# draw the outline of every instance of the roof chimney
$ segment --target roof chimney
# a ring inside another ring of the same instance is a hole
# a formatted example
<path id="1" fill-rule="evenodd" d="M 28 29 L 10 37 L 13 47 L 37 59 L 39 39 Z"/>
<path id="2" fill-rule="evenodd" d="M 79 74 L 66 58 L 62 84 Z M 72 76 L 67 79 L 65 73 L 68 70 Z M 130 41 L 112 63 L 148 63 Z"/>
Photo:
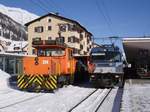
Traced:
<path id="1" fill-rule="evenodd" d="M 59 14 L 59 12 L 57 12 L 54 14 L 58 16 Z"/>

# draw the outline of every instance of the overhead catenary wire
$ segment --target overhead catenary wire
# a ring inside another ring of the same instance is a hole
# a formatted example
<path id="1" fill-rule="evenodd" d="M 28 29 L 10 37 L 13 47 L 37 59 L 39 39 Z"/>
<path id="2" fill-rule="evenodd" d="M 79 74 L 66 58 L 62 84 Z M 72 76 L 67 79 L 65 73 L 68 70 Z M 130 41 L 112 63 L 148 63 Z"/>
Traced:
<path id="1" fill-rule="evenodd" d="M 109 23 L 109 18 L 108 20 L 100 5 L 98 1 L 99 0 L 95 0 L 95 4 L 97 8 L 100 15 L 102 15 L 111 33 L 113 34 L 113 30 L 112 29 L 110 21 Z"/>
<path id="2" fill-rule="evenodd" d="M 57 10 L 57 8 L 52 2 L 51 0 L 51 3 L 45 0 L 38 0 L 41 5 L 45 7 L 45 8 L 49 10 L 50 7 L 56 8 Z M 52 12 L 54 12 L 53 10 Z"/>
<path id="3" fill-rule="evenodd" d="M 49 13 L 49 10 L 45 7 L 41 5 L 43 4 L 38 4 L 40 3 L 33 0 L 30 0 L 32 3 L 40 8 L 44 11 L 48 13 Z"/>
<path id="4" fill-rule="evenodd" d="M 53 0 L 45 0 L 47 3 L 53 5 L 55 8 L 60 9 L 59 12 L 60 13 L 62 13 L 62 12 L 67 14 L 70 15 L 72 13 L 68 10 L 63 10 L 65 9 L 61 7 L 60 4 L 56 4 Z M 61 12 L 60 11 L 61 9 Z"/>
<path id="5" fill-rule="evenodd" d="M 64 12 L 67 13 L 69 16 L 70 12 L 69 14 L 67 9 L 67 12 L 66 11 L 66 10 L 65 10 L 56 4 L 54 1 L 50 0 L 38 0 L 34 1 L 36 0 L 31 0 L 32 3 L 40 8 L 47 13 L 54 12 L 52 13 L 56 13 L 56 12 L 60 13 Z M 52 7 L 57 11 L 51 10 L 49 10 L 50 7 Z M 59 12 L 57 12 L 59 11 L 55 9 L 60 9 Z M 61 12 L 60 11 L 61 9 Z"/>
<path id="6" fill-rule="evenodd" d="M 103 8 L 104 6 L 106 16 L 108 20 L 108 21 L 110 24 L 112 28 L 112 21 L 109 15 L 108 10 L 106 6 L 104 1 L 102 0 L 100 0 L 102 4 Z"/>

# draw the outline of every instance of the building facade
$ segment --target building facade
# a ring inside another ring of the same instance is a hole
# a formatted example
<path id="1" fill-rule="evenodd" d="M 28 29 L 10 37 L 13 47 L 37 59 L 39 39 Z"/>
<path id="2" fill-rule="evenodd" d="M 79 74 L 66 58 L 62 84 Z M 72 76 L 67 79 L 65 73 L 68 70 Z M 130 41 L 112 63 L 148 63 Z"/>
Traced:
<path id="1" fill-rule="evenodd" d="M 82 26 L 76 21 L 57 15 L 59 14 L 54 14 L 50 13 L 46 15 L 45 15 L 30 22 L 26 24 L 28 32 L 28 54 L 32 55 L 33 53 L 34 55 L 34 48 L 32 48 L 32 40 L 36 38 L 40 38 L 42 40 L 57 40 L 63 42 L 69 46 L 69 47 L 73 48 L 73 54 L 76 55 L 88 55 L 92 47 L 92 34 L 89 32 Z"/>

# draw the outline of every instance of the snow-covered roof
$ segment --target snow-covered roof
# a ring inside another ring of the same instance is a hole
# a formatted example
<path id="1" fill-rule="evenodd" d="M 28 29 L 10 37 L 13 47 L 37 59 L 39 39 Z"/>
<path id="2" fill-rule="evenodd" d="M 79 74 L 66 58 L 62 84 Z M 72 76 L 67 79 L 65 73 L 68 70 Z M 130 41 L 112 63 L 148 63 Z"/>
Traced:
<path id="1" fill-rule="evenodd" d="M 0 52 L 0 55 L 7 56 L 16 56 L 20 57 L 18 56 L 23 57 L 36 57 L 36 55 L 31 55 L 21 54 L 9 53 Z"/>
<path id="2" fill-rule="evenodd" d="M 144 38 L 123 38 L 123 43 L 128 42 L 145 42 L 150 41 L 150 38 L 146 38 L 148 37 Z"/>
<path id="3" fill-rule="evenodd" d="M 21 53 L 22 49 L 24 50 L 28 50 L 24 48 L 27 47 L 28 43 L 27 41 L 15 41 L 8 39 L 5 38 L 0 36 L 0 44 L 3 45 L 1 46 L 5 48 L 5 52 L 9 52 L 20 51 Z M 18 49 L 14 49 L 17 47 L 18 47 Z M 10 45 L 7 45 L 8 42 Z"/>

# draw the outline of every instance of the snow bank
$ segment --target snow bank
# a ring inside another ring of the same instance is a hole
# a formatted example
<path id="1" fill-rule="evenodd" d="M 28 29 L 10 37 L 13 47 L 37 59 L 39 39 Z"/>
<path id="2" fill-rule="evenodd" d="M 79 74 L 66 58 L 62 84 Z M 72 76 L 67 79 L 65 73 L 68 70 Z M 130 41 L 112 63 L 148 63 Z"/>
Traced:
<path id="1" fill-rule="evenodd" d="M 129 81 L 125 83 L 124 93 L 123 94 L 122 105 L 121 112 L 150 112 L 150 90 L 149 92 L 150 86 L 150 80 L 129 80 Z"/>
<path id="2" fill-rule="evenodd" d="M 10 76 L 9 74 L 5 72 L 0 69 L 0 90 L 3 89 L 9 88 L 8 85 L 8 80 Z"/>

